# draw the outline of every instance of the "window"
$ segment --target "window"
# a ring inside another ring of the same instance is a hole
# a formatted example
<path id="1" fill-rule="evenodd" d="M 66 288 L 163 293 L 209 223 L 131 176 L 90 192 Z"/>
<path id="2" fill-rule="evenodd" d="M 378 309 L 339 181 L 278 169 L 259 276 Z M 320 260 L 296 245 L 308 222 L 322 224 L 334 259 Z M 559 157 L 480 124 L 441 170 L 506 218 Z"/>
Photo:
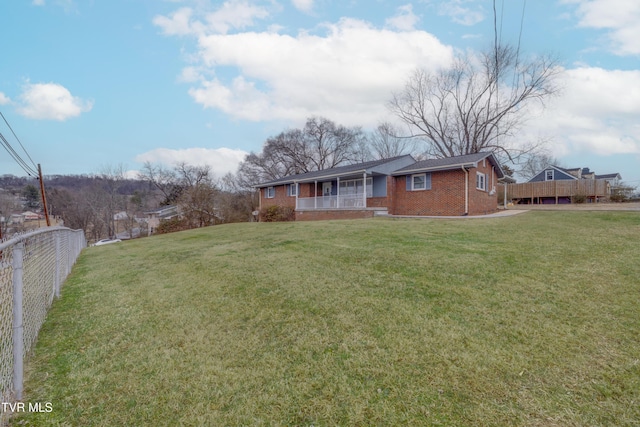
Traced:
<path id="1" fill-rule="evenodd" d="M 353 195 L 362 195 L 363 191 L 362 185 L 363 179 L 356 179 L 352 180 L 340 180 L 340 196 Z M 373 185 L 372 178 L 366 178 L 366 197 L 372 197 Z"/>
<path id="2" fill-rule="evenodd" d="M 545 181 L 550 181 L 554 180 L 554 171 L 552 170 L 546 170 L 545 173 Z"/>
<path id="3" fill-rule="evenodd" d="M 297 194 L 298 184 L 294 184 L 296 183 L 292 184 L 289 184 L 287 187 L 287 195 L 290 196 L 296 196 Z"/>
<path id="4" fill-rule="evenodd" d="M 431 174 L 422 173 L 422 174 L 411 175 L 411 191 L 427 190 L 431 189 Z"/>
<path id="5" fill-rule="evenodd" d="M 479 190 L 486 191 L 487 186 L 486 185 L 486 175 L 483 173 L 477 172 L 476 179 L 476 188 Z"/>
<path id="6" fill-rule="evenodd" d="M 274 187 L 268 187 L 266 188 L 265 189 L 265 198 L 274 198 L 275 196 L 275 191 Z"/>

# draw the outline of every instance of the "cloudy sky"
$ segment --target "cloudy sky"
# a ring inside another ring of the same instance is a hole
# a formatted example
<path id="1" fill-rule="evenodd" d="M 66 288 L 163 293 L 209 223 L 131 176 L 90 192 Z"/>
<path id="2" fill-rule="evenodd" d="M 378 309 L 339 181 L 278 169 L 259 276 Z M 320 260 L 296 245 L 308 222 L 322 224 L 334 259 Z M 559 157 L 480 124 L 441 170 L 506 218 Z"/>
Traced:
<path id="1" fill-rule="evenodd" d="M 35 163 L 41 163 L 45 174 L 91 174 L 115 165 L 136 171 L 145 161 L 170 163 L 178 161 L 210 164 L 218 175 L 234 170 L 247 152 L 259 150 L 266 139 L 288 128 L 301 126 L 309 116 L 324 116 L 340 124 L 371 129 L 380 121 L 393 119 L 384 105 L 417 66 L 432 70 L 447 65 L 455 53 L 489 47 L 495 35 L 492 0 L 232 0 L 224 1 L 202 0 L 23 0 L 1 2 L 3 50 L 0 71 L 0 110 Z M 522 131 L 522 139 L 544 138 L 565 167 L 589 167 L 599 173 L 620 172 L 627 183 L 640 184 L 640 2 L 633 0 L 497 0 L 498 22 L 502 41 L 516 43 L 522 33 L 522 50 L 527 54 L 551 53 L 560 59 L 562 95 L 550 102 L 544 112 L 533 117 Z M 0 150 L 0 174 L 26 175 L 5 150 Z M 8 126 L 0 119 L 0 132 L 26 158 Z"/>

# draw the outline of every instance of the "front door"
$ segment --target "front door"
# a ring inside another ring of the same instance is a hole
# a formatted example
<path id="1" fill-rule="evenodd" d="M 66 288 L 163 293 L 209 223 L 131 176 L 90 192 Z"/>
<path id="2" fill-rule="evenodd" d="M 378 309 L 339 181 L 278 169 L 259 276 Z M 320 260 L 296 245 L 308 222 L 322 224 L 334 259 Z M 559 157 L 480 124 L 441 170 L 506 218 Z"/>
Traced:
<path id="1" fill-rule="evenodd" d="M 332 182 L 323 182 L 322 186 L 323 188 L 323 196 L 331 196 L 332 188 Z"/>
<path id="2" fill-rule="evenodd" d="M 332 182 L 324 182 L 322 183 L 323 195 L 323 207 L 332 207 L 332 197 L 331 199 L 332 191 Z"/>

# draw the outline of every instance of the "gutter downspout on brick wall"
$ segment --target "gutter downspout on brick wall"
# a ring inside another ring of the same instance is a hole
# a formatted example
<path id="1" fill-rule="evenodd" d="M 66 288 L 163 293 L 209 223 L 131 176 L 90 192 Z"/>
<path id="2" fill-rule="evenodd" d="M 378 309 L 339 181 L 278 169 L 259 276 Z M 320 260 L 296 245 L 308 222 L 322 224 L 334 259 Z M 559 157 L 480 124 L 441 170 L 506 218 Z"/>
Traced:
<path id="1" fill-rule="evenodd" d="M 462 167 L 463 172 L 464 170 L 465 176 L 465 207 L 464 216 L 468 215 L 469 209 L 469 172 L 463 165 Z"/>

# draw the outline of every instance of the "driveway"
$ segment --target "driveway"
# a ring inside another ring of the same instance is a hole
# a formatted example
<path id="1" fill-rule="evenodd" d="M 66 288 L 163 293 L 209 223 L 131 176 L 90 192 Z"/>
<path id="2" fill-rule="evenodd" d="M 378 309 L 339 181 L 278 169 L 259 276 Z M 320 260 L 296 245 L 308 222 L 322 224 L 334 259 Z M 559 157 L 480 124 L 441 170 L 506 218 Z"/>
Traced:
<path id="1" fill-rule="evenodd" d="M 508 206 L 506 210 L 553 210 L 576 211 L 636 211 L 640 212 L 640 202 L 635 202 L 631 203 L 595 203 L 573 204 L 549 205 L 518 205 Z"/>

